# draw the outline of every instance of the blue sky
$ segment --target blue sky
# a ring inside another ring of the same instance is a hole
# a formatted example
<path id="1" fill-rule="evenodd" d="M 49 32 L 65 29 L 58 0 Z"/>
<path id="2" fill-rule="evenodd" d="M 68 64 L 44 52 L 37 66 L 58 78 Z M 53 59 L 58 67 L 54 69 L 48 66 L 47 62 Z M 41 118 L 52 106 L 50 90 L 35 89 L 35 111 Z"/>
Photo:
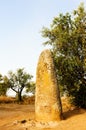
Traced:
<path id="1" fill-rule="evenodd" d="M 60 13 L 72 12 L 75 9 L 80 5 L 80 2 L 84 2 L 86 7 L 86 1 L 84 0 L 0 0 L 0 73 L 4 75 L 7 74 L 9 70 L 15 71 L 18 68 L 24 67 L 27 72 L 31 74 L 35 77 L 37 62 L 38 62 L 38 58 L 42 50 L 46 49 L 45 48 L 42 44 L 45 39 L 42 38 L 40 32 L 43 26 L 49 27 L 54 17 L 58 15 Z"/>

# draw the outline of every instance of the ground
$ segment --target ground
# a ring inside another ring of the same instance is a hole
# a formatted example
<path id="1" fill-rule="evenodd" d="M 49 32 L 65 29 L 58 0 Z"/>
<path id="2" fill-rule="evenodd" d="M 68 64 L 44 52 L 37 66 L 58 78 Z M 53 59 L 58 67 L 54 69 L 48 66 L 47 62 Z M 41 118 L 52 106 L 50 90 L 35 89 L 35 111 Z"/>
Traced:
<path id="1" fill-rule="evenodd" d="M 46 123 L 42 124 L 40 121 L 39 123 L 35 121 L 35 114 L 34 110 L 35 110 L 34 104 L 30 105 L 18 104 L 12 103 L 8 103 L 10 104 L 0 104 L 0 130 L 86 130 L 86 110 L 78 108 L 73 108 L 72 106 L 69 110 L 69 106 L 64 105 L 64 110 L 63 114 L 65 119 L 53 125 L 52 123 L 51 127 L 48 123 L 44 124 Z"/>

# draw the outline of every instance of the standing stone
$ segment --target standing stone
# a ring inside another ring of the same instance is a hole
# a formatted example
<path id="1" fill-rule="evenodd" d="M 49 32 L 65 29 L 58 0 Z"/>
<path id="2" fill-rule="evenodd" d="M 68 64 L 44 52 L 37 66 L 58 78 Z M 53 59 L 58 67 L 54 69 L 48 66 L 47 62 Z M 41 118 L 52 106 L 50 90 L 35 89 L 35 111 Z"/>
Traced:
<path id="1" fill-rule="evenodd" d="M 50 50 L 44 50 L 41 54 L 39 58 L 38 65 L 37 65 L 36 82 L 36 87 L 35 104 L 35 110 L 36 120 L 39 121 L 47 122 L 52 121 L 57 121 L 61 120 L 62 111 L 60 97 L 59 93 L 59 89 L 57 85 L 57 81 L 56 76 L 54 64 L 52 54 Z"/>

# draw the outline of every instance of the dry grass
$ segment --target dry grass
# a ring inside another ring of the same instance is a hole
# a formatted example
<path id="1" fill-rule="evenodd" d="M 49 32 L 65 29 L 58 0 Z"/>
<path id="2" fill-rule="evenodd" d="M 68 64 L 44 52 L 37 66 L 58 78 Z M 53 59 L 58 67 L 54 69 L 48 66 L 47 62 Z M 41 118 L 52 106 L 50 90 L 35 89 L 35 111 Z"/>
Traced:
<path id="1" fill-rule="evenodd" d="M 34 104 L 35 102 L 35 96 L 33 96 L 29 97 L 23 98 L 23 104 Z"/>
<path id="2" fill-rule="evenodd" d="M 71 104 L 70 103 L 68 97 L 63 97 L 61 98 L 63 111 L 67 111 L 72 109 L 75 107 Z M 14 97 L 0 96 L 0 103 L 16 103 L 16 98 Z M 35 102 L 35 96 L 30 96 L 32 97 L 23 97 L 23 101 L 22 104 L 27 104 L 25 105 L 30 104 L 34 104 Z"/>
<path id="3" fill-rule="evenodd" d="M 72 104 L 70 102 L 70 98 L 66 97 L 62 97 L 61 99 L 63 112 L 64 112 L 75 109 L 76 107 Z"/>
<path id="4" fill-rule="evenodd" d="M 10 97 L 4 96 L 0 96 L 0 103 L 17 103 L 17 101 L 15 97 Z M 33 96 L 29 97 L 23 97 L 23 101 L 22 104 L 34 104 L 35 100 L 35 97 Z"/>
<path id="5" fill-rule="evenodd" d="M 15 98 L 11 97 L 4 96 L 0 96 L 0 103 L 14 103 L 16 101 Z"/>

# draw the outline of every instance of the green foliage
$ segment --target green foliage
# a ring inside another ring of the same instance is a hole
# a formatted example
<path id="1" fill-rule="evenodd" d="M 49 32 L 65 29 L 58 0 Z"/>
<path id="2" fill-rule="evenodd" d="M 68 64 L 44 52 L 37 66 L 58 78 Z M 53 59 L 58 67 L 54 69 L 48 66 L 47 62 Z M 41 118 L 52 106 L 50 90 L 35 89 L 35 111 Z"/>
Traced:
<path id="1" fill-rule="evenodd" d="M 72 96 L 73 103 L 74 103 L 79 106 L 86 108 L 86 13 L 83 2 L 81 3 L 77 10 L 74 10 L 73 14 L 66 13 L 65 15 L 61 14 L 57 17 L 55 17 L 50 27 L 50 29 L 45 27 L 42 30 L 42 36 L 49 39 L 43 44 L 45 45 L 51 45 L 55 63 L 57 75 L 59 86 L 61 86 L 61 91 L 67 92 L 70 96 Z"/>
<path id="2" fill-rule="evenodd" d="M 35 94 L 35 83 L 33 82 L 29 82 L 26 87 L 26 93 L 31 92 L 33 94 Z"/>
<path id="3" fill-rule="evenodd" d="M 7 77 L 8 76 L 2 76 L 0 73 L 0 96 L 6 96 L 6 93 L 9 87 L 9 81 Z"/>
<path id="4" fill-rule="evenodd" d="M 24 71 L 24 68 L 21 68 L 17 69 L 17 70 L 14 74 L 11 70 L 8 75 L 11 89 L 16 92 L 18 99 L 18 101 L 22 101 L 22 97 L 21 97 L 23 89 L 26 87 L 32 78 L 33 76 L 29 74 Z"/>

